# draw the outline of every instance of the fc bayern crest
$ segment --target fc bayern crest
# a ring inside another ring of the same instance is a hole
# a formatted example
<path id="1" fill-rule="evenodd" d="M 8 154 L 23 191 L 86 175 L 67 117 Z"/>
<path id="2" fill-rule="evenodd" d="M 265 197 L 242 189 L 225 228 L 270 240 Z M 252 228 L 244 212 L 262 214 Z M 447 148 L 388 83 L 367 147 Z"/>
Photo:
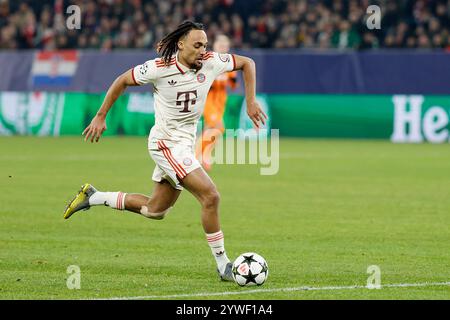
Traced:
<path id="1" fill-rule="evenodd" d="M 197 80 L 199 83 L 203 83 L 204 82 L 206 78 L 205 74 L 201 73 L 200 72 L 197 76 Z"/>
<path id="2" fill-rule="evenodd" d="M 188 158 L 186 158 L 183 160 L 183 164 L 186 166 L 188 166 L 192 165 L 192 159 Z"/>

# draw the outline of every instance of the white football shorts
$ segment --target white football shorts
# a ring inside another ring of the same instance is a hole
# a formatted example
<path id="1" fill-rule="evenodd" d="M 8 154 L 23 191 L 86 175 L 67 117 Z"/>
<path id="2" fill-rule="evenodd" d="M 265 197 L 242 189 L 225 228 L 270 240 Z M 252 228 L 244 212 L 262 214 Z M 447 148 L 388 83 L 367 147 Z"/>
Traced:
<path id="1" fill-rule="evenodd" d="M 178 144 L 173 144 L 167 141 L 161 140 L 149 140 L 148 147 L 150 155 L 156 164 L 152 178 L 153 181 L 160 182 L 164 179 L 168 181 L 175 189 L 184 190 L 180 183 L 185 176 L 201 166 L 197 159 L 195 157 L 193 146 L 189 146 Z"/>

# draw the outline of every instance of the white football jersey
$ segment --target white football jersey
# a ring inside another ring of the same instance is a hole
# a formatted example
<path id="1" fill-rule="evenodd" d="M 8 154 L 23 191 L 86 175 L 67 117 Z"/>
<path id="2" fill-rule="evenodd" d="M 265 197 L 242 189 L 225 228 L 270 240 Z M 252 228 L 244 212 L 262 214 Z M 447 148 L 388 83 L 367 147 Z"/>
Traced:
<path id="1" fill-rule="evenodd" d="M 155 123 L 150 132 L 149 141 L 154 143 L 158 140 L 164 140 L 172 144 L 194 145 L 195 141 L 198 122 L 203 112 L 206 99 L 210 87 L 217 76 L 225 72 L 232 71 L 235 67 L 235 60 L 233 54 L 219 54 L 215 52 L 206 52 L 203 59 L 203 65 L 200 70 L 190 69 L 179 62 L 176 53 L 167 67 L 160 58 L 149 60 L 144 63 L 133 68 L 132 73 L 134 81 L 140 85 L 152 83 L 154 87 L 154 95 Z"/>

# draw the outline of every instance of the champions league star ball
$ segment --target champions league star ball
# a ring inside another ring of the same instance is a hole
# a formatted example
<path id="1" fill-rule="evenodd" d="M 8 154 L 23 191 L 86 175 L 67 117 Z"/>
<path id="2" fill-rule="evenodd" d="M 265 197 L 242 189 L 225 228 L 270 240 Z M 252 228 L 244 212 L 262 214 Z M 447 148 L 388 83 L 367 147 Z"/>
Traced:
<path id="1" fill-rule="evenodd" d="M 241 286 L 245 286 L 262 285 L 266 280 L 268 276 L 268 267 L 267 263 L 263 257 L 258 254 L 251 252 L 241 254 L 233 263 L 232 271 L 233 277 L 236 283 Z"/>

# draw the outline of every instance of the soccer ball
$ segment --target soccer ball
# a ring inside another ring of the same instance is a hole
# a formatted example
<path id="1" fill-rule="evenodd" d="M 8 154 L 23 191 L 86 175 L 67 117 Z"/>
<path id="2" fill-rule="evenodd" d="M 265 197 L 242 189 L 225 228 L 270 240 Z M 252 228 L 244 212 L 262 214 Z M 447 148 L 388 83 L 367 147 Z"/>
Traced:
<path id="1" fill-rule="evenodd" d="M 233 263 L 232 271 L 233 277 L 236 283 L 241 286 L 245 286 L 262 285 L 266 280 L 268 276 L 268 267 L 267 263 L 263 257 L 258 254 L 251 252 L 241 254 Z"/>

